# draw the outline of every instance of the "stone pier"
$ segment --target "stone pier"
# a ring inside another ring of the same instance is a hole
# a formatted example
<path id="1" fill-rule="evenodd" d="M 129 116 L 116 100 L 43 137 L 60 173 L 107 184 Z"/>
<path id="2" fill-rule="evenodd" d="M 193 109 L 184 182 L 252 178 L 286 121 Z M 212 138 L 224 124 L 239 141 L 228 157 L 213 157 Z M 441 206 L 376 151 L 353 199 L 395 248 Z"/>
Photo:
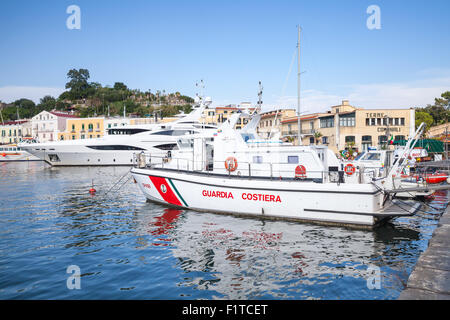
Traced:
<path id="1" fill-rule="evenodd" d="M 445 212 L 441 217 L 438 226 L 435 230 L 429 242 L 429 245 L 426 251 L 422 253 L 415 267 L 408 280 L 406 289 L 400 295 L 399 300 L 450 300 L 450 206 L 448 206 Z"/>

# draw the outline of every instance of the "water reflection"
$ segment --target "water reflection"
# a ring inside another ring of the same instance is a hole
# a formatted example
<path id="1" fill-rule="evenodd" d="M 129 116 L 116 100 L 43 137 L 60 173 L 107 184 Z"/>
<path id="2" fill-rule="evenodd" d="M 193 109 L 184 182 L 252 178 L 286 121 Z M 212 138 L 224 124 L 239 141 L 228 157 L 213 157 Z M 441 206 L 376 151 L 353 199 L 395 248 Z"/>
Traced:
<path id="1" fill-rule="evenodd" d="M 0 254 L 0 276 L 2 283 L 0 298 L 43 299 L 88 298 L 107 299 L 308 299 L 394 299 L 398 297 L 421 252 L 426 249 L 428 241 L 437 223 L 436 219 L 448 203 L 447 192 L 438 192 L 421 214 L 413 217 L 401 217 L 373 231 L 369 231 L 277 221 L 268 221 L 184 210 L 177 210 L 146 202 L 138 188 L 131 182 L 108 194 L 108 190 L 129 168 L 50 168 L 37 163 L 0 166 Z M 66 275 L 65 270 L 71 264 L 79 265 L 82 271 L 83 293 L 70 291 L 65 286 Z M 367 289 L 368 266 L 381 267 L 382 287 L 379 291 Z M 93 179 L 97 192 L 94 197 L 88 193 Z"/>

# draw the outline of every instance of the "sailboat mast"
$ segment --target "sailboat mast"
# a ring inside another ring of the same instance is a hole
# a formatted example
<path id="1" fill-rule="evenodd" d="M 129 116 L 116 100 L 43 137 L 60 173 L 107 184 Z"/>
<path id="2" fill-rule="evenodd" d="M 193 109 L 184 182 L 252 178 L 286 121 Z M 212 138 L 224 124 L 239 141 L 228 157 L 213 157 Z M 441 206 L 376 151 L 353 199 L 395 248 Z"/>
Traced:
<path id="1" fill-rule="evenodd" d="M 300 101 L 300 90 L 301 86 L 300 77 L 301 73 L 300 68 L 300 35 L 301 29 L 299 25 L 298 26 L 298 40 L 297 44 L 298 54 L 298 80 L 297 93 L 298 97 L 297 106 L 298 126 L 298 145 L 302 145 L 301 132 L 301 128 L 300 109 L 301 104 Z"/>

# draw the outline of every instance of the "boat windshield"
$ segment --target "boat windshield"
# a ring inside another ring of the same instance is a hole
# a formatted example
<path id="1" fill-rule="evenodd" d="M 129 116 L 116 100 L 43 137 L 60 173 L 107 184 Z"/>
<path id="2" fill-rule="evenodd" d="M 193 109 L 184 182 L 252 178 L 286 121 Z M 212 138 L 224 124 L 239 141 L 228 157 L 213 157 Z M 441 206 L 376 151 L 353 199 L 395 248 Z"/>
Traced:
<path id="1" fill-rule="evenodd" d="M 362 153 L 358 155 L 355 159 L 355 161 L 360 160 L 366 153 L 367 152 L 362 152 Z"/>
<path id="2" fill-rule="evenodd" d="M 365 154 L 365 156 L 361 158 L 361 160 L 372 161 L 377 161 L 381 159 L 381 157 L 380 153 L 369 153 Z"/>

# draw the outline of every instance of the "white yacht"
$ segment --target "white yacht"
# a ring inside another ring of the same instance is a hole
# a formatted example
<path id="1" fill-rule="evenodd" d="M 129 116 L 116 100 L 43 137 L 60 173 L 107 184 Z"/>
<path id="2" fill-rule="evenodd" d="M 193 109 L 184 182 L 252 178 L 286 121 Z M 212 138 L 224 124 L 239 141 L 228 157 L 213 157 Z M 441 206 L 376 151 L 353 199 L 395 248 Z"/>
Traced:
<path id="1" fill-rule="evenodd" d="M 132 165 L 134 161 L 134 154 L 143 151 L 155 155 L 166 155 L 168 152 L 177 148 L 176 138 L 186 134 L 195 134 L 210 129 L 216 129 L 216 126 L 208 125 L 204 124 L 199 121 L 203 112 L 211 103 L 211 98 L 199 98 L 199 103 L 190 114 L 173 122 L 149 125 L 131 126 L 108 129 L 108 134 L 101 138 L 59 141 L 43 143 L 25 144 L 20 145 L 20 147 L 35 156 L 53 166 L 107 166 Z"/>

